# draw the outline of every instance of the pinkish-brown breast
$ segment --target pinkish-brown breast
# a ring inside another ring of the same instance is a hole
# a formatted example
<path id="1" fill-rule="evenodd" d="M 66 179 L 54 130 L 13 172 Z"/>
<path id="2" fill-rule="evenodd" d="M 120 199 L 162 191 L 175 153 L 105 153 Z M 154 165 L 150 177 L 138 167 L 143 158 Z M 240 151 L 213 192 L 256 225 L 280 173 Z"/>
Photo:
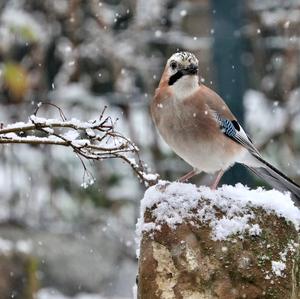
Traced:
<path id="1" fill-rule="evenodd" d="M 153 119 L 161 135 L 174 151 L 185 160 L 194 167 L 208 172 L 212 172 L 229 167 L 234 161 L 233 156 L 241 152 L 241 146 L 234 142 L 223 134 L 220 129 L 215 117 L 215 110 L 223 116 L 230 119 L 235 119 L 223 101 L 220 109 L 218 96 L 214 93 L 210 93 L 208 89 L 201 86 L 195 93 L 183 100 L 176 99 L 167 88 L 163 89 L 158 89 L 154 98 L 151 104 L 151 111 Z M 222 108 L 224 103 L 226 109 Z"/>

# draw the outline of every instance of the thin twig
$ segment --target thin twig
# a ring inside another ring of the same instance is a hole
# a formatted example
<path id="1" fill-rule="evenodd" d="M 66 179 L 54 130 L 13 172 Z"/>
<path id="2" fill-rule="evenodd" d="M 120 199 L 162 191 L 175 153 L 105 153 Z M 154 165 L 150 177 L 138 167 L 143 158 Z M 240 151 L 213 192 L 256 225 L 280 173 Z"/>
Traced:
<path id="1" fill-rule="evenodd" d="M 104 118 L 106 107 L 101 111 L 99 118 L 91 122 L 83 122 L 75 119 L 67 120 L 65 114 L 61 108 L 51 103 L 40 103 L 27 123 L 16 123 L 0 127 L 0 144 L 16 144 L 47 145 L 58 145 L 72 148 L 73 151 L 80 160 L 84 170 L 84 178 L 86 174 L 94 180 L 92 174 L 89 172 L 84 162 L 84 159 L 89 160 L 100 161 L 108 159 L 120 159 L 127 162 L 141 181 L 147 186 L 151 185 L 157 182 L 158 176 L 149 174 L 139 156 L 139 149 L 131 140 L 115 130 L 116 119 L 114 122 L 110 116 Z M 39 110 L 44 105 L 50 105 L 57 109 L 62 120 L 41 118 L 36 116 Z M 71 134 L 74 130 L 74 135 Z"/>

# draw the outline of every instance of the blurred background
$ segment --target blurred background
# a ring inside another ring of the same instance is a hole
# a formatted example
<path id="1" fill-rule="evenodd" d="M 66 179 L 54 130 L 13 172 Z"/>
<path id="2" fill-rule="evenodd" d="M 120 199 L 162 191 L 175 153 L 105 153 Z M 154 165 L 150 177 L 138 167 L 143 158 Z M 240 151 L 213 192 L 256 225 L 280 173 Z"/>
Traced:
<path id="1" fill-rule="evenodd" d="M 264 156 L 300 184 L 300 0 L 184 0 L 86 0 L 1 0 L 0 5 L 0 123 L 6 124 L 29 119 L 39 101 L 51 102 L 62 108 L 67 116 L 88 120 L 97 117 L 105 105 L 109 107 L 106 113 L 114 118 L 119 117 L 117 129 L 129 137 L 140 147 L 142 159 L 164 179 L 173 180 L 187 172 L 190 168 L 169 149 L 156 133 L 149 114 L 149 102 L 158 83 L 166 61 L 171 54 L 179 50 L 194 52 L 200 61 L 201 82 L 219 92 L 243 124 Z M 139 202 L 145 190 L 128 166 L 120 161 L 93 162 L 89 167 L 96 179 L 95 184 L 85 189 L 81 187 L 84 172 L 80 161 L 69 149 L 50 146 L 6 145 L 0 147 L 0 299 L 14 298 L 31 299 L 70 299 L 131 298 L 137 268 L 135 236 L 135 225 L 139 212 Z M 223 182 L 233 184 L 241 182 L 253 187 L 262 184 L 241 168 L 235 167 L 225 177 Z M 43 108 L 40 115 L 57 118 L 57 110 Z M 210 176 L 200 175 L 192 181 L 200 185 L 209 182 Z"/>

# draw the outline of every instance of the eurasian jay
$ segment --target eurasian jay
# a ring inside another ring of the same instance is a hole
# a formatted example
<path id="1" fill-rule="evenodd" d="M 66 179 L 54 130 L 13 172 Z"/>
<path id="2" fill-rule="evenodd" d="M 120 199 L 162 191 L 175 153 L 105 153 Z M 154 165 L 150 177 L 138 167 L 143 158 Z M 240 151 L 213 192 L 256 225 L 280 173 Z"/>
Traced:
<path id="1" fill-rule="evenodd" d="M 151 114 L 158 131 L 166 142 L 174 151 L 178 155 L 194 168 L 180 179 L 180 181 L 185 181 L 202 171 L 209 173 L 218 173 L 214 182 L 211 187 L 216 188 L 224 172 L 235 163 L 241 163 L 247 167 L 253 172 L 265 180 L 273 187 L 282 191 L 290 191 L 295 203 L 300 207 L 300 187 L 268 162 L 264 160 L 228 107 L 219 95 L 198 81 L 198 59 L 190 52 L 179 52 L 172 55 L 168 60 L 158 87 L 151 103 Z"/>

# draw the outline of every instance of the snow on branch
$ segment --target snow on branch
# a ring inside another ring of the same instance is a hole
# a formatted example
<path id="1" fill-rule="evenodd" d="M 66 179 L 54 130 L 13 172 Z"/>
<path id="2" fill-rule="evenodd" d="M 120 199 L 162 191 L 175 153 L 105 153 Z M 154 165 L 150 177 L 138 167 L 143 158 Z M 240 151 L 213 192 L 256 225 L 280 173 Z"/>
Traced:
<path id="1" fill-rule="evenodd" d="M 58 145 L 72 148 L 74 152 L 80 160 L 84 168 L 85 174 L 91 175 L 88 171 L 84 160 L 97 160 L 102 161 L 108 159 L 113 159 L 117 158 L 122 160 L 129 164 L 139 179 L 147 186 L 157 183 L 158 179 L 158 175 L 148 173 L 146 168 L 140 159 L 138 147 L 129 139 L 115 130 L 115 124 L 117 120 L 113 121 L 110 116 L 104 117 L 106 107 L 103 109 L 98 118 L 90 121 L 83 121 L 73 118 L 68 120 L 61 108 L 53 104 L 47 103 L 39 103 L 34 113 L 29 118 L 28 122 L 19 122 L 5 125 L 0 123 L 0 144 L 7 144 Z M 49 105 L 55 107 L 58 111 L 60 115 L 60 119 L 50 119 L 37 116 L 39 110 L 42 105 Z M 84 182 L 83 186 L 88 186 Z M 92 184 L 93 178 L 90 182 Z"/>

